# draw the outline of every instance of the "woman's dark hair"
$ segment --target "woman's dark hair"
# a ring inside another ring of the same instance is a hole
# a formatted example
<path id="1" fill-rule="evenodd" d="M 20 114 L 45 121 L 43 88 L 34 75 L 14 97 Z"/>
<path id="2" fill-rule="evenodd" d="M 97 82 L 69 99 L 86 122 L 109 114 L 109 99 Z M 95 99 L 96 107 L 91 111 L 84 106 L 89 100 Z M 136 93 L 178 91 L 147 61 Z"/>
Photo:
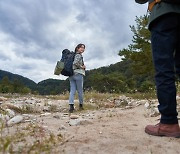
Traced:
<path id="1" fill-rule="evenodd" d="M 81 43 L 79 44 L 75 47 L 75 52 L 77 52 L 79 48 L 81 48 L 83 45 L 85 49 L 85 45 Z"/>

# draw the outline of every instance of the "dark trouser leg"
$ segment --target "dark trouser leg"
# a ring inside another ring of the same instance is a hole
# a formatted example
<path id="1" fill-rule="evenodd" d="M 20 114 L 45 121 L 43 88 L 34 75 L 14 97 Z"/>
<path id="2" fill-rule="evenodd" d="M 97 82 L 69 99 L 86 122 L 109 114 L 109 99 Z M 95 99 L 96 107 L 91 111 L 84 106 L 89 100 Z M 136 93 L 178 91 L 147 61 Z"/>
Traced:
<path id="1" fill-rule="evenodd" d="M 177 35 L 177 41 L 176 45 L 175 60 L 176 70 L 176 74 L 178 78 L 179 82 L 180 80 L 180 22 L 179 24 L 178 28 L 177 32 L 178 30 Z M 180 20 L 180 14 L 179 16 L 179 22 Z"/>
<path id="2" fill-rule="evenodd" d="M 156 72 L 155 78 L 156 82 L 157 94 L 159 104 L 158 108 L 161 114 L 161 118 L 160 122 L 166 124 L 174 124 L 178 123 L 176 105 L 177 105 L 176 101 L 176 97 L 175 76 L 175 53 L 177 38 L 178 21 L 178 15 L 176 14 L 167 14 L 154 21 L 151 25 L 151 39 L 152 43 L 153 59 Z"/>

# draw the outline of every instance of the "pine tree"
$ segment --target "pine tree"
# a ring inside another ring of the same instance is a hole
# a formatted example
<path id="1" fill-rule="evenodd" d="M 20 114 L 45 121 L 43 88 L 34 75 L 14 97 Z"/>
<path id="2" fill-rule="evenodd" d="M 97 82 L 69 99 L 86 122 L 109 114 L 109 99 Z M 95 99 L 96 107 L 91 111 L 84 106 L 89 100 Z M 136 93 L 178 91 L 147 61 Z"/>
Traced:
<path id="1" fill-rule="evenodd" d="M 122 60 L 131 60 L 132 64 L 132 70 L 134 74 L 139 75 L 143 75 L 153 77 L 154 73 L 153 65 L 152 60 L 151 44 L 150 37 L 150 33 L 148 29 L 148 18 L 144 15 L 145 16 L 137 17 L 136 16 L 136 21 L 135 19 L 137 25 L 135 26 L 130 26 L 131 30 L 132 31 L 134 35 L 133 34 L 132 44 L 129 45 L 127 49 L 120 50 L 119 53 L 120 56 L 124 56 Z"/>
<path id="2" fill-rule="evenodd" d="M 131 67 L 130 71 L 131 70 L 133 74 L 134 75 L 130 78 L 136 81 L 136 87 L 139 88 L 140 91 L 149 91 L 153 89 L 154 89 L 154 70 L 153 65 L 151 48 L 150 33 L 148 29 L 148 18 L 145 14 L 144 16 L 136 17 L 136 26 L 130 26 L 130 28 L 133 33 L 133 36 L 132 43 L 128 46 L 129 47 L 119 51 L 119 55 L 123 57 L 122 60 L 125 61 L 130 61 L 131 63 Z"/>

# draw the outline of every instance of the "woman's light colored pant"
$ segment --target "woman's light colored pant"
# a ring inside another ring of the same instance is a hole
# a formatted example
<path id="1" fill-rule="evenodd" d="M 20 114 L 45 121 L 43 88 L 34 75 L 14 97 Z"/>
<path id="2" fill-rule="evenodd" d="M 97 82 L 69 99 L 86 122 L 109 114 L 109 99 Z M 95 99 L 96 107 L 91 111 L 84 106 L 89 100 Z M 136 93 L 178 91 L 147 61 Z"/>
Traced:
<path id="1" fill-rule="evenodd" d="M 80 104 L 83 104 L 83 75 L 81 74 L 76 74 L 72 76 L 70 78 L 69 76 L 70 86 L 70 93 L 69 100 L 69 104 L 74 104 L 74 97 L 77 89 L 79 101 Z"/>

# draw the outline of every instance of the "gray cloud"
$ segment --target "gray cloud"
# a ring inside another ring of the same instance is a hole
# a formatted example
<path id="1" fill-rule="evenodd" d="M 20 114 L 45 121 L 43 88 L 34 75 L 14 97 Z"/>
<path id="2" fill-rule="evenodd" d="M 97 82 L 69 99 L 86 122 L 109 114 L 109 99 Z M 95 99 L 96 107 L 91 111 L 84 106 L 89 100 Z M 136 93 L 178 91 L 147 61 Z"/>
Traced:
<path id="1" fill-rule="evenodd" d="M 119 50 L 127 46 L 131 42 L 132 36 L 129 26 L 135 24 L 135 16 L 146 14 L 146 6 L 142 5 L 137 5 L 134 1 L 102 0 L 65 0 L 67 1 L 59 0 L 30 0 L 26 1 L 18 0 L 7 0 L 5 1 L 0 1 L 0 51 L 2 51 L 0 55 L 0 63 L 1 69 L 7 70 L 30 78 L 37 82 L 47 78 L 62 78 L 62 76 L 58 77 L 53 76 L 54 65 L 59 58 L 60 60 L 61 52 L 65 47 L 71 50 L 74 50 L 75 45 L 81 42 L 86 44 L 87 48 L 84 54 L 84 58 L 88 69 L 96 68 L 99 67 L 120 61 L 120 57 L 117 55 Z"/>
<path id="2" fill-rule="evenodd" d="M 10 58 L 7 57 L 9 56 L 3 55 L 5 54 L 0 53 L 0 60 L 4 61 Z"/>

